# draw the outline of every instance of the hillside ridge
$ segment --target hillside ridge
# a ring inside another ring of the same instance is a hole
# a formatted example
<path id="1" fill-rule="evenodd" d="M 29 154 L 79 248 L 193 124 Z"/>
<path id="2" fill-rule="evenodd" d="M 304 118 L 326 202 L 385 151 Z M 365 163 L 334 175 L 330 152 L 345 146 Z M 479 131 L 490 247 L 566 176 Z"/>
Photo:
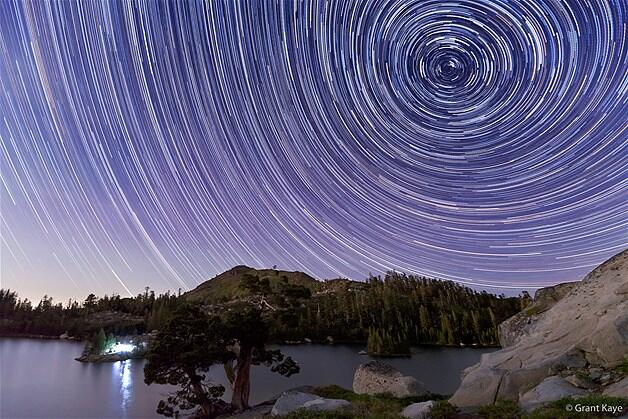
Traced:
<path id="1" fill-rule="evenodd" d="M 311 290 L 313 293 L 319 291 L 324 283 L 301 271 L 288 271 L 269 268 L 259 269 L 254 268 L 244 265 L 238 265 L 202 283 L 192 290 L 183 294 L 183 297 L 189 301 L 202 301 L 206 303 L 215 303 L 222 302 L 243 296 L 244 292 L 239 286 L 242 279 L 245 275 L 250 275 L 255 276 L 261 279 L 267 278 L 274 289 L 280 282 L 285 281 L 291 284 L 304 286 Z"/>

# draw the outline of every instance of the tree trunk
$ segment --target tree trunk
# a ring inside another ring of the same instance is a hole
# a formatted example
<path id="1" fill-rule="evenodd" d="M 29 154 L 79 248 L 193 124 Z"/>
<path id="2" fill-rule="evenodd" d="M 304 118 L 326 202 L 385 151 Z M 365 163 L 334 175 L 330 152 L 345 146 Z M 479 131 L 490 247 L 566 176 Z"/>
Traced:
<path id="1" fill-rule="evenodd" d="M 233 386 L 232 406 L 238 411 L 242 411 L 249 408 L 248 404 L 250 392 L 250 373 L 252 358 L 252 348 L 242 347 L 239 354 L 236 367 L 236 374 Z"/>
<path id="2" fill-rule="evenodd" d="M 212 415 L 213 411 L 213 407 L 211 403 L 207 398 L 205 393 L 199 380 L 194 379 L 191 383 L 191 388 L 192 390 L 198 398 L 203 417 L 209 418 L 213 417 Z"/>
<path id="3" fill-rule="evenodd" d="M 233 389 L 235 378 L 235 371 L 234 362 L 235 361 L 232 360 L 228 361 L 224 364 L 224 368 L 226 376 L 229 382 L 230 387 Z"/>

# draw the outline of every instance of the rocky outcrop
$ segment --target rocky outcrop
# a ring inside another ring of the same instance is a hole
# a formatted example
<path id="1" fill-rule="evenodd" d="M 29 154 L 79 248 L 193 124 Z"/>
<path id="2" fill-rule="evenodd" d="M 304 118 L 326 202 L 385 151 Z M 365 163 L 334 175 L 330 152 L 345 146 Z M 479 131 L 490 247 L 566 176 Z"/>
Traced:
<path id="1" fill-rule="evenodd" d="M 354 374 L 353 387 L 353 391 L 358 394 L 367 394 L 371 395 L 388 393 L 396 397 L 408 397 L 426 394 L 423 384 L 411 376 L 405 376 L 400 372 L 391 366 L 379 361 L 373 361 L 360 365 Z"/>
<path id="2" fill-rule="evenodd" d="M 597 371 L 599 387 L 598 391 L 604 391 L 604 374 L 621 363 L 628 354 L 628 277 L 628 251 L 624 251 L 610 259 L 591 272 L 581 282 L 536 293 L 539 301 L 534 318 L 519 337 L 516 333 L 510 333 L 504 349 L 483 355 L 480 362 L 464 371 L 461 385 L 449 401 L 460 408 L 472 408 L 492 403 L 499 399 L 517 400 L 552 375 L 572 375 L 577 371 L 586 370 Z"/>
<path id="3" fill-rule="evenodd" d="M 323 398 L 313 394 L 295 391 L 289 391 L 282 394 L 276 401 L 272 408 L 271 413 L 272 416 L 282 416 L 291 413 L 300 409 L 308 411 L 332 411 L 346 409 L 352 405 L 347 400 Z"/>
<path id="4" fill-rule="evenodd" d="M 548 402 L 571 396 L 585 395 L 588 391 L 576 387 L 560 377 L 556 376 L 552 376 L 547 378 L 531 390 L 525 393 L 521 396 L 519 401 L 521 408 L 527 411 L 531 411 L 538 407 L 543 405 Z"/>
<path id="5" fill-rule="evenodd" d="M 418 403 L 414 403 L 410 405 L 403 409 L 401 413 L 401 417 L 405 418 L 414 419 L 426 419 L 430 417 L 430 413 L 433 406 L 434 406 L 435 402 L 430 400 L 425 402 Z"/>
<path id="6" fill-rule="evenodd" d="M 521 337 L 528 335 L 533 329 L 541 315 L 553 306 L 578 284 L 577 282 L 569 282 L 537 290 L 534 297 L 533 303 L 520 312 L 501 323 L 498 327 L 500 345 L 503 347 L 513 346 Z"/>

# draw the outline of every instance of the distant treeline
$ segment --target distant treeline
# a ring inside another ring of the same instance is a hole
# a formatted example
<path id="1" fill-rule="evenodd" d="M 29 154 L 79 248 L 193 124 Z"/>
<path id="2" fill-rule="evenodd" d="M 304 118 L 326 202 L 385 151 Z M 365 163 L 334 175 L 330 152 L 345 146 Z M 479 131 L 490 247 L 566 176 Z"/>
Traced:
<path id="1" fill-rule="evenodd" d="M 323 287 L 308 299 L 296 318 L 285 318 L 272 325 L 271 334 L 276 342 L 305 340 L 324 341 L 330 336 L 336 341 L 368 341 L 369 350 L 374 353 L 406 353 L 408 345 L 423 344 L 456 345 L 462 344 L 498 345 L 497 324 L 521 310 L 522 298 L 498 296 L 484 292 L 478 292 L 453 282 L 405 275 L 391 272 L 383 278 L 373 277 L 364 282 L 341 280 L 326 281 Z M 38 335 L 57 336 L 66 332 L 71 336 L 84 338 L 93 337 L 102 327 L 105 332 L 117 335 L 138 334 L 160 328 L 184 297 L 166 293 L 157 296 L 147 288 L 145 292 L 133 298 L 122 298 L 117 295 L 98 298 L 91 293 L 84 301 L 70 301 L 65 304 L 55 303 L 47 295 L 35 306 L 27 300 L 20 300 L 15 292 L 0 289 L 0 335 Z M 229 306 L 229 301 L 215 306 L 206 306 L 207 310 L 220 312 L 222 305 Z"/>
<path id="2" fill-rule="evenodd" d="M 28 299 L 19 299 L 15 292 L 5 289 L 0 289 L 0 335 L 31 335 L 58 336 L 65 333 L 71 336 L 83 338 L 91 337 L 102 328 L 105 332 L 120 335 L 140 334 L 157 328 L 177 305 L 179 297 L 168 292 L 157 296 L 147 288 L 145 292 L 133 298 L 122 298 L 118 295 L 106 296 L 99 298 L 92 293 L 83 301 L 70 300 L 64 304 L 60 302 L 55 303 L 50 297 L 44 296 L 35 307 Z"/>

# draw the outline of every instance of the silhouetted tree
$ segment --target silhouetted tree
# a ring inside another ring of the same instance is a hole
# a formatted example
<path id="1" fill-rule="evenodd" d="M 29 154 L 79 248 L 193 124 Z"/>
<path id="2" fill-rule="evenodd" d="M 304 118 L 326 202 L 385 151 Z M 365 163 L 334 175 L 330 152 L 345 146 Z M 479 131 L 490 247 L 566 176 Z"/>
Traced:
<path id="1" fill-rule="evenodd" d="M 94 349 L 98 352 L 100 353 L 104 351 L 106 347 L 107 342 L 107 338 L 103 328 L 100 328 L 99 330 L 94 337 L 93 341 Z"/>
<path id="2" fill-rule="evenodd" d="M 197 407 L 201 417 L 212 418 L 229 411 L 229 406 L 219 398 L 224 394 L 224 386 L 205 383 L 205 374 L 212 365 L 225 363 L 233 357 L 233 353 L 228 350 L 231 341 L 225 334 L 224 322 L 217 316 L 208 316 L 199 307 L 185 304 L 180 306 L 166 322 L 151 345 L 144 371 L 146 384 L 168 384 L 181 387 L 166 399 L 159 402 L 157 412 L 166 416 L 174 416 L 179 414 L 180 410 L 190 410 Z"/>
<path id="3" fill-rule="evenodd" d="M 228 312 L 225 319 L 225 329 L 232 343 L 230 349 L 234 356 L 225 363 L 225 369 L 233 391 L 231 403 L 235 410 L 241 411 L 249 407 L 249 402 L 251 382 L 250 373 L 252 365 L 265 365 L 273 371 L 285 376 L 289 376 L 299 372 L 299 366 L 289 357 L 284 357 L 280 350 L 269 350 L 265 347 L 269 342 L 269 323 L 262 309 L 251 304 L 241 303 Z"/>
<path id="4" fill-rule="evenodd" d="M 85 308 L 88 313 L 93 311 L 97 304 L 97 297 L 92 293 L 90 293 L 87 297 L 84 303 Z"/>

